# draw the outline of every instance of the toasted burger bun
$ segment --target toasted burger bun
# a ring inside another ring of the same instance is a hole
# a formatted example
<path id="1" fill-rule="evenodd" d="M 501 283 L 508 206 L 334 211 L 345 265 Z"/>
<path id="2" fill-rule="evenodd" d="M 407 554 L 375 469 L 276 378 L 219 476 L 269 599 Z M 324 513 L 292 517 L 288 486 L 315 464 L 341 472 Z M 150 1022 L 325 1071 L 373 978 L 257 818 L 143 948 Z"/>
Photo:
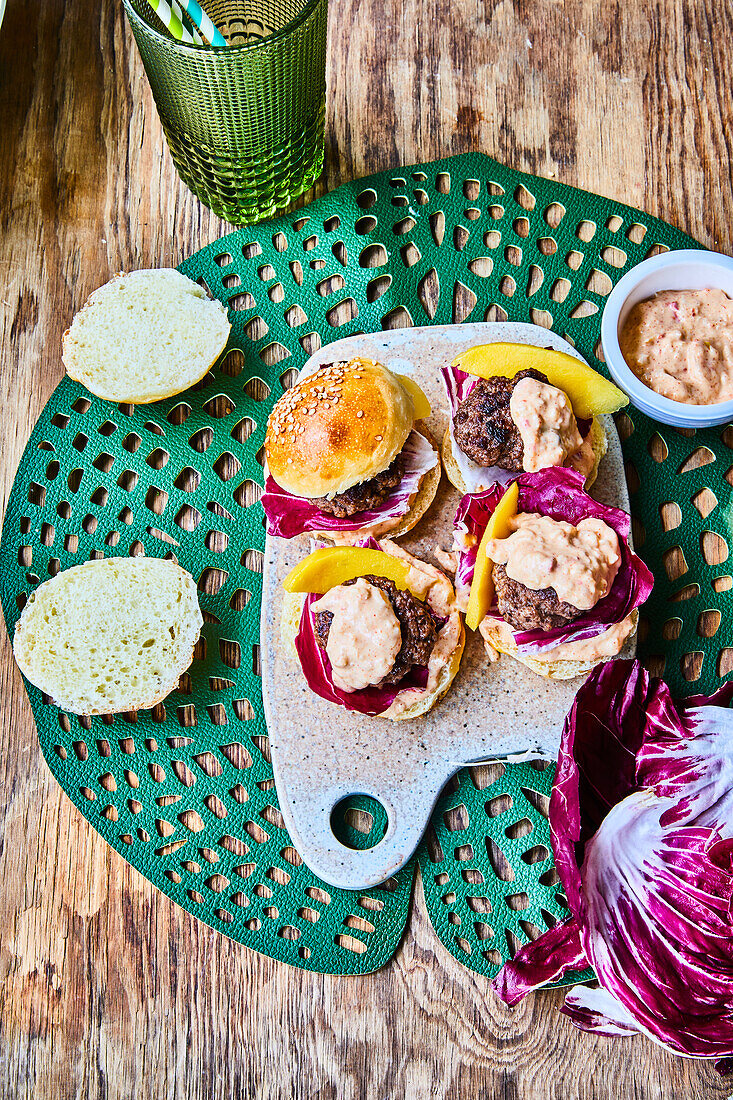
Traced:
<path id="1" fill-rule="evenodd" d="M 339 531 L 329 530 L 315 533 L 315 537 L 327 539 L 338 545 L 354 545 L 360 540 L 369 536 L 380 538 L 388 535 L 392 538 L 400 537 L 412 529 L 427 511 L 435 498 L 441 480 L 441 464 L 439 456 L 436 465 L 422 477 L 418 490 L 411 502 L 408 512 L 398 517 L 385 521 L 372 529 L 362 528 L 351 531 Z M 437 453 L 437 446 L 431 434 L 419 423 L 415 427 L 431 444 Z"/>
<path id="2" fill-rule="evenodd" d="M 298 382 L 276 403 L 269 420 L 265 441 L 265 451 L 269 473 L 283 489 L 297 496 L 311 499 L 341 493 L 385 470 L 402 449 L 415 422 L 413 398 L 392 372 L 374 361 L 356 358 L 350 361 L 325 365 Z"/>
<path id="3" fill-rule="evenodd" d="M 410 564 L 426 576 L 424 598 L 426 604 L 439 616 L 447 619 L 439 635 L 429 661 L 429 680 L 426 689 L 405 689 L 399 692 L 388 710 L 377 716 L 394 721 L 402 721 L 416 718 L 430 710 L 447 692 L 458 671 L 465 644 L 465 631 L 461 615 L 457 607 L 454 588 L 449 579 L 437 568 L 415 557 L 390 540 L 383 540 L 378 543 L 381 550 Z M 305 596 L 295 593 L 284 593 L 281 626 L 281 637 L 286 650 L 297 660 L 295 645 Z"/>
<path id="4" fill-rule="evenodd" d="M 587 674 L 598 665 L 615 659 L 619 654 L 602 656 L 592 660 L 553 660 L 551 651 L 541 657 L 519 654 L 515 643 L 507 641 L 501 629 L 485 619 L 479 628 L 484 641 L 494 649 L 513 658 L 546 678 L 553 680 L 564 680 Z M 638 611 L 634 610 L 632 614 L 634 626 L 623 644 L 625 645 L 635 637 L 638 624 Z"/>
<path id="5" fill-rule="evenodd" d="M 594 463 L 587 477 L 585 487 L 587 491 L 596 480 L 600 462 L 607 450 L 607 438 L 605 429 L 599 417 L 594 417 L 591 423 L 590 432 L 590 437 L 594 455 Z M 448 428 L 445 433 L 441 449 L 441 455 L 446 474 L 453 485 L 464 495 L 468 491 L 454 454 L 454 445 Z"/>
<path id="6" fill-rule="evenodd" d="M 461 623 L 462 636 L 459 644 L 448 661 L 441 668 L 436 685 L 432 691 L 416 693 L 405 691 L 398 694 L 390 710 L 379 716 L 387 718 L 392 721 L 403 721 L 416 718 L 428 712 L 446 695 L 459 668 L 465 643 L 465 636 L 464 629 Z M 396 704 L 404 704 L 404 709 L 397 713 L 393 713 Z M 418 695 L 411 703 L 403 697 L 414 694 Z"/>

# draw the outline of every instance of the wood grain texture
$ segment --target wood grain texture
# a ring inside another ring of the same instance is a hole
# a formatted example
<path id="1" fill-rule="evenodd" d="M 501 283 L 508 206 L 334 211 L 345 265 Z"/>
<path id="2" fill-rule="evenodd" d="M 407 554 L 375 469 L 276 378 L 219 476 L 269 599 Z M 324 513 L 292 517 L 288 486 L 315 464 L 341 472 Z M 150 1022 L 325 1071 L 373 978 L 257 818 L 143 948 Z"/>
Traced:
<path id="1" fill-rule="evenodd" d="M 732 1091 L 707 1064 L 672 1058 L 643 1039 L 612 1041 L 582 1035 L 557 1013 L 560 993 L 531 998 L 512 1011 L 499 1004 L 486 982 L 450 959 L 432 932 L 419 894 L 405 942 L 388 968 L 364 979 L 311 975 L 271 962 L 225 939 L 174 906 L 104 844 L 51 779 L 38 749 L 29 706 L 5 636 L 0 663 L 0 1095 L 6 1099 L 243 1097 L 333 1100 L 400 1096 L 438 1098 L 712 1100 Z M 725 115 L 733 93 L 733 8 L 698 0 L 643 0 L 638 4 L 543 0 L 340 0 L 331 9 L 326 170 L 318 192 L 365 173 L 478 148 L 512 165 L 636 204 L 687 229 L 710 247 L 732 250 L 731 136 Z M 176 263 L 227 229 L 177 182 L 140 64 L 118 0 L 87 5 L 78 0 L 11 0 L 0 36 L 0 351 L 1 508 L 32 425 L 61 374 L 60 335 L 89 292 L 118 269 Z"/>

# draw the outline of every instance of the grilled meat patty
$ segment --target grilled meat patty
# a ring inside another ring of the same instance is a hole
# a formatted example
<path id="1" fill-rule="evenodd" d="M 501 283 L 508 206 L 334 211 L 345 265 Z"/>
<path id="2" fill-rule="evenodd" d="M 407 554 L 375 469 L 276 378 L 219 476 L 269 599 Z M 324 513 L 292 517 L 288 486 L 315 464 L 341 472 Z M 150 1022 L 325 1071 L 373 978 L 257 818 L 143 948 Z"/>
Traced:
<path id="1" fill-rule="evenodd" d="M 532 590 L 508 576 L 504 565 L 493 564 L 493 578 L 499 611 L 505 620 L 516 630 L 538 630 L 547 631 L 565 625 L 580 616 L 583 612 L 566 602 L 560 601 L 554 589 Z"/>
<path id="2" fill-rule="evenodd" d="M 381 684 L 393 684 L 399 682 L 413 666 L 426 666 L 437 638 L 437 627 L 432 613 L 425 603 L 419 600 L 407 590 L 401 590 L 389 579 L 377 576 L 368 575 L 364 579 L 385 593 L 400 623 L 402 644 L 392 668 L 382 680 Z M 321 649 L 325 649 L 333 616 L 330 611 L 315 612 L 315 629 L 317 642 Z M 345 584 L 353 584 L 356 580 L 349 580 Z"/>
<path id="3" fill-rule="evenodd" d="M 351 487 L 329 499 L 325 497 L 315 498 L 312 503 L 321 510 L 340 518 L 346 518 L 358 513 L 372 510 L 378 507 L 389 494 L 400 484 L 403 474 L 404 462 L 401 451 L 387 469 L 368 480 Z"/>
<path id="4" fill-rule="evenodd" d="M 481 467 L 497 466 L 512 472 L 522 472 L 524 452 L 522 438 L 510 412 L 510 400 L 516 384 L 525 377 L 548 383 L 547 377 L 537 370 L 528 369 L 519 372 L 512 378 L 500 376 L 479 380 L 458 408 L 453 419 L 453 433 L 456 444 L 469 458 Z"/>

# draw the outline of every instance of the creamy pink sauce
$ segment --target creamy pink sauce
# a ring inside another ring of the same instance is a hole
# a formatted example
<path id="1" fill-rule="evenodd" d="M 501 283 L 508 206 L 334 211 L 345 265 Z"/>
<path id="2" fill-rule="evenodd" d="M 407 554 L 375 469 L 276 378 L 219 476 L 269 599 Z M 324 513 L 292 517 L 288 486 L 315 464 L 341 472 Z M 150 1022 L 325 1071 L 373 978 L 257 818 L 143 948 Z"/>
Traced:
<path id="1" fill-rule="evenodd" d="M 341 531 L 337 530 L 328 530 L 317 533 L 317 537 L 328 539 L 336 545 L 342 546 L 351 545 L 357 545 L 360 541 L 369 537 L 380 539 L 387 535 L 401 524 L 405 519 L 405 514 L 369 526 L 365 526 L 352 530 Z M 409 499 L 410 506 L 418 494 L 414 493 Z"/>
<path id="2" fill-rule="evenodd" d="M 604 658 L 617 656 L 636 627 L 636 614 L 633 612 L 621 622 L 613 625 L 604 633 L 594 638 L 573 642 L 561 643 L 546 652 L 534 655 L 536 660 L 554 662 L 559 660 L 578 661 L 597 661 Z M 492 639 L 501 642 L 503 646 L 511 649 L 513 645 L 513 631 L 508 623 L 486 617 L 479 627 L 489 659 L 493 661 L 498 659 L 500 653 L 492 643 Z"/>
<path id="3" fill-rule="evenodd" d="M 620 348 L 629 367 L 645 385 L 662 396 L 684 403 L 696 405 L 713 404 L 733 399 L 733 301 L 721 289 L 710 289 L 666 291 L 638 303 L 631 310 L 620 335 Z"/>
<path id="4" fill-rule="evenodd" d="M 330 611 L 333 615 L 325 650 L 331 663 L 333 683 L 346 692 L 357 691 L 378 684 L 391 669 L 401 646 L 401 631 L 400 624 L 385 593 L 361 577 L 352 585 L 340 585 L 331 589 L 318 601 L 311 606 L 313 611 Z"/>
<path id="5" fill-rule="evenodd" d="M 580 610 L 588 610 L 607 594 L 612 585 L 621 563 L 619 543 L 615 531 L 604 522 L 594 518 L 583 519 L 576 527 L 569 523 L 532 513 L 520 513 L 511 520 L 513 531 L 506 539 L 488 539 L 486 554 L 494 563 L 505 565 L 508 576 L 532 590 L 553 588 L 559 599 Z"/>
<path id="6" fill-rule="evenodd" d="M 571 404 L 566 394 L 556 387 L 532 378 L 523 378 L 516 384 L 510 399 L 510 414 L 520 433 L 523 444 L 523 470 L 533 472 L 565 464 L 567 458 L 580 450 L 583 444 Z"/>
<path id="7" fill-rule="evenodd" d="M 434 550 L 434 555 L 440 567 L 451 575 L 455 575 L 458 567 L 458 554 L 453 551 L 445 551 L 436 546 Z"/>
<path id="8" fill-rule="evenodd" d="M 397 718 L 426 697 L 434 695 L 446 678 L 446 669 L 454 660 L 463 635 L 463 628 L 452 584 L 442 572 L 431 565 L 415 558 L 392 540 L 382 540 L 379 547 L 410 565 L 407 581 L 408 588 L 418 598 L 423 599 L 436 614 L 446 620 L 439 633 L 428 662 L 428 681 L 424 688 L 402 689 L 383 716 Z"/>
<path id="9" fill-rule="evenodd" d="M 576 470 L 586 478 L 591 472 L 595 463 L 595 457 L 591 435 L 591 431 L 589 431 L 583 440 L 579 449 L 569 456 L 565 464 L 566 466 Z"/>

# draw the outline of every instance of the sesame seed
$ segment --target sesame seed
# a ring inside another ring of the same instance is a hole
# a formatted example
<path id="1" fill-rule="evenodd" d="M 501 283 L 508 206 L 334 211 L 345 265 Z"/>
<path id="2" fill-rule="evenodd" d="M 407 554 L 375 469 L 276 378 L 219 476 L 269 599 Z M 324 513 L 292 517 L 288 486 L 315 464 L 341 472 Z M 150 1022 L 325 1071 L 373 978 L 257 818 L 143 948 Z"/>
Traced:
<path id="1" fill-rule="evenodd" d="M 359 410 L 356 414 L 357 418 L 361 418 L 365 415 L 364 414 L 363 410 Z"/>

